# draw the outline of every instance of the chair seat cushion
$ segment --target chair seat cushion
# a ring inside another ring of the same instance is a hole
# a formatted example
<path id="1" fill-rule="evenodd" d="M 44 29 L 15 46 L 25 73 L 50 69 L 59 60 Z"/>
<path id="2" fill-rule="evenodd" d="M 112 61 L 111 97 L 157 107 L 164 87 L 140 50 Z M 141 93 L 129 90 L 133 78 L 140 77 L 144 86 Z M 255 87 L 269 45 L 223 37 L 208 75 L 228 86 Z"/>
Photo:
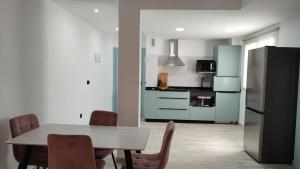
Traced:
<path id="1" fill-rule="evenodd" d="M 96 159 L 100 159 L 101 160 L 108 156 L 109 155 L 115 150 L 112 149 L 94 149 L 95 157 Z"/>
<path id="2" fill-rule="evenodd" d="M 159 169 L 160 165 L 160 155 L 158 154 L 141 154 L 133 153 L 132 156 L 132 160 L 134 169 Z M 122 167 L 122 169 L 126 169 L 126 165 L 124 164 Z"/>

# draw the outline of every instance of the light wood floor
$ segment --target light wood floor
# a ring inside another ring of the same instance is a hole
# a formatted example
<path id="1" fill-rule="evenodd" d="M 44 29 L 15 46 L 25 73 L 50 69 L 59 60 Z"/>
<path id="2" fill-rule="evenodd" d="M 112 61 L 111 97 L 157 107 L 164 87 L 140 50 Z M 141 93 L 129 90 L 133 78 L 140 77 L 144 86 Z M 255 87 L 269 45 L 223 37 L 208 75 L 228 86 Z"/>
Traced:
<path id="1" fill-rule="evenodd" d="M 168 169 L 289 169 L 292 167 L 288 165 L 263 165 L 256 162 L 245 153 L 243 149 L 243 128 L 238 125 L 208 124 L 196 124 L 176 123 L 176 127 L 170 154 L 169 162 L 167 168 Z M 151 132 L 145 153 L 159 152 L 166 123 L 156 123 L 142 122 L 142 126 L 151 128 Z M 107 164 L 105 168 L 110 169 L 114 168 L 110 157 L 106 158 Z"/>

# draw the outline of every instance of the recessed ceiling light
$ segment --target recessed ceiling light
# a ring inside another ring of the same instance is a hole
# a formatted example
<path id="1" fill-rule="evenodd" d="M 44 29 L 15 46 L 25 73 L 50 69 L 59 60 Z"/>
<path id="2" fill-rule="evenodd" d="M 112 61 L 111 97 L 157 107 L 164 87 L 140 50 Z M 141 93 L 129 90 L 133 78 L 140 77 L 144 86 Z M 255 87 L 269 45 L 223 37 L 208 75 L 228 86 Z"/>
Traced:
<path id="1" fill-rule="evenodd" d="M 117 27 L 116 26 L 115 31 L 119 31 L 119 28 Z"/>
<path id="2" fill-rule="evenodd" d="M 179 27 L 175 29 L 177 32 L 183 32 L 185 29 L 181 27 Z"/>
<path id="3" fill-rule="evenodd" d="M 224 30 L 226 31 L 224 32 L 230 33 L 235 31 L 236 30 L 232 28 L 228 28 Z"/>
<path id="4" fill-rule="evenodd" d="M 99 13 L 100 10 L 96 8 L 97 9 L 94 9 L 95 14 L 96 13 Z"/>

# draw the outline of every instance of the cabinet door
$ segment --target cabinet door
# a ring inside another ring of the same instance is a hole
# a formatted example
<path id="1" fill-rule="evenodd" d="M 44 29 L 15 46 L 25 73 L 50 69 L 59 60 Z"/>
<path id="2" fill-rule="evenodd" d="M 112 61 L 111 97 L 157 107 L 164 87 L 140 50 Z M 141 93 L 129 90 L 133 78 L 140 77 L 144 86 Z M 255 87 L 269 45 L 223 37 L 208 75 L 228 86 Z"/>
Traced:
<path id="1" fill-rule="evenodd" d="M 216 62 L 217 66 L 217 76 L 240 76 L 240 68 L 241 62 L 240 64 L 241 52 L 241 47 L 239 46 L 219 46 L 214 49 L 214 58 Z"/>
<path id="2" fill-rule="evenodd" d="M 233 92 L 239 92 L 241 89 L 241 85 L 240 78 L 238 77 L 226 77 L 214 76 L 214 80 L 213 89 L 215 91 L 219 91 L 226 92 L 224 91 Z"/>
<path id="3" fill-rule="evenodd" d="M 188 109 L 186 110 L 170 109 L 159 108 L 158 110 L 157 117 L 159 119 L 176 120 L 188 120 L 189 118 L 189 113 Z"/>
<path id="4" fill-rule="evenodd" d="M 189 100 L 187 99 L 175 99 L 161 98 L 157 98 L 158 101 L 157 106 L 158 104 L 158 108 L 167 108 L 183 110 L 187 110 L 189 106 Z"/>
<path id="5" fill-rule="evenodd" d="M 240 96 L 240 93 L 223 93 L 217 92 L 216 95 L 216 121 L 219 122 L 237 122 L 239 117 Z"/>
<path id="6" fill-rule="evenodd" d="M 190 120 L 194 120 L 211 121 L 215 121 L 215 107 L 190 107 Z"/>
<path id="7" fill-rule="evenodd" d="M 156 117 L 157 112 L 157 108 L 156 93 L 158 92 L 154 91 L 151 91 L 147 90 L 145 94 L 145 98 L 144 117 L 147 119 L 155 119 Z"/>

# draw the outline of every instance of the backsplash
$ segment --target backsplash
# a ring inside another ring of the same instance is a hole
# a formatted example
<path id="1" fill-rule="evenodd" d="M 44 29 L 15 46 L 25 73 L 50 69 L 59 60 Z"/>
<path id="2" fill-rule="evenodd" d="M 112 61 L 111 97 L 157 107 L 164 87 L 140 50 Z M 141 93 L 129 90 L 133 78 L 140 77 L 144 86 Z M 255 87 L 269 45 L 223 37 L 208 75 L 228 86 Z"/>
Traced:
<path id="1" fill-rule="evenodd" d="M 186 65 L 182 67 L 169 67 L 163 66 L 168 57 L 168 39 L 156 39 L 156 46 L 154 47 L 151 46 L 151 39 L 147 37 L 147 44 L 146 73 L 146 77 L 147 87 L 155 87 L 157 84 L 157 77 L 158 73 L 164 72 L 169 74 L 169 86 L 174 86 L 199 87 L 201 83 L 201 78 L 205 75 L 204 86 L 210 86 L 209 82 L 211 80 L 209 75 L 200 74 L 196 72 L 196 60 L 212 60 L 213 54 L 213 47 L 218 45 L 225 44 L 229 44 L 229 40 L 179 40 L 179 55 L 182 60 Z"/>

